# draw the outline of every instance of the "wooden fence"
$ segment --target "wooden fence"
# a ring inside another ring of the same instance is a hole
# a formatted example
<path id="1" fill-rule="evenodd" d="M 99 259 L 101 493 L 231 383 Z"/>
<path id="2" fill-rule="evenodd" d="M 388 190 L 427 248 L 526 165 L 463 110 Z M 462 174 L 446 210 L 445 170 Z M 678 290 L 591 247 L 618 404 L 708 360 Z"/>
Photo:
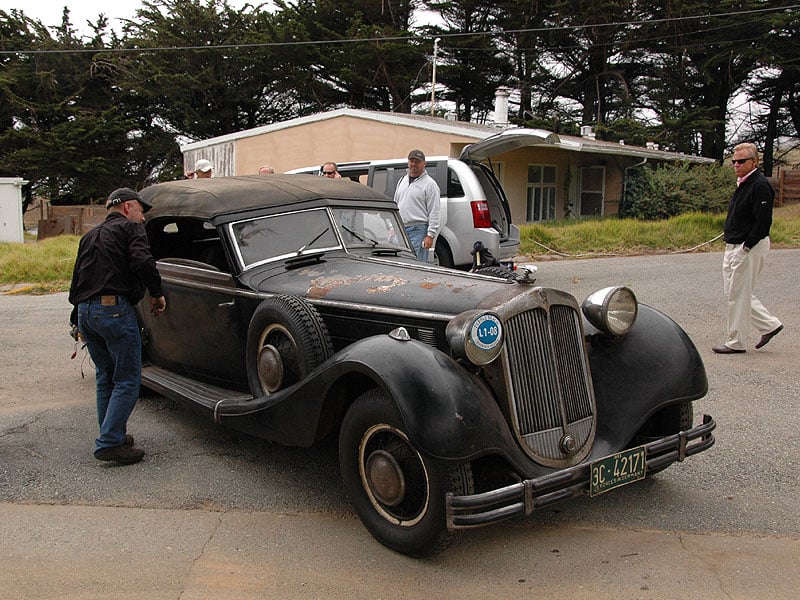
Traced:
<path id="1" fill-rule="evenodd" d="M 38 240 L 65 234 L 83 235 L 95 225 L 103 221 L 107 213 L 105 206 L 53 206 L 46 204 L 42 208 L 38 222 Z"/>
<path id="2" fill-rule="evenodd" d="M 775 205 L 778 206 L 800 202 L 800 170 L 781 170 L 777 177 L 770 177 L 769 179 L 776 193 Z"/>

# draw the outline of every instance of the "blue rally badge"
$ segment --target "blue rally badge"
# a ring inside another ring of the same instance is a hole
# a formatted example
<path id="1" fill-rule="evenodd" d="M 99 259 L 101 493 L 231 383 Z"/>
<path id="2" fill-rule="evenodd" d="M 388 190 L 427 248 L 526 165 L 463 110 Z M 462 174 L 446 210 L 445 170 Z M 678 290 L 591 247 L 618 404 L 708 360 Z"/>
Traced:
<path id="1" fill-rule="evenodd" d="M 499 318 L 492 314 L 483 314 L 473 322 L 470 333 L 470 339 L 474 345 L 483 350 L 491 350 L 499 344 L 502 338 L 502 325 Z"/>

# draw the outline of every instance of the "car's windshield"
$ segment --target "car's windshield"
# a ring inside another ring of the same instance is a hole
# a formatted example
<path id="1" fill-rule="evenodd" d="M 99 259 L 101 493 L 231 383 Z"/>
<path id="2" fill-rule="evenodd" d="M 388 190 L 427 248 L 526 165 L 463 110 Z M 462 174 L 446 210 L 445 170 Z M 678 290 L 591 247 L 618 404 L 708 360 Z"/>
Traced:
<path id="1" fill-rule="evenodd" d="M 342 239 L 348 248 L 363 247 L 373 248 L 390 246 L 406 249 L 407 244 L 401 232 L 401 227 L 396 212 L 377 209 L 351 208 L 338 207 L 333 209 L 334 218 L 338 223 Z"/>
<path id="2" fill-rule="evenodd" d="M 237 252 L 245 268 L 275 259 L 288 258 L 310 253 L 329 250 L 340 247 L 327 211 L 323 208 L 264 217 L 260 217 L 231 224 L 231 231 L 237 247 Z"/>

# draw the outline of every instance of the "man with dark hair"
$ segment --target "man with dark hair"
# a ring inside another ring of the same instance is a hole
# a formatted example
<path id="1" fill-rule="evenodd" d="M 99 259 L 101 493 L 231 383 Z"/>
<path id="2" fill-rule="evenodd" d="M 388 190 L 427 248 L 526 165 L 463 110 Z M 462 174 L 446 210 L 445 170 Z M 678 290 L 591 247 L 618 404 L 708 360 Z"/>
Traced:
<path id="1" fill-rule="evenodd" d="M 754 347 L 759 350 L 784 328 L 782 323 L 763 306 L 754 293 L 756 283 L 765 263 L 770 246 L 769 232 L 771 228 L 774 192 L 768 180 L 758 168 L 758 154 L 756 146 L 750 142 L 735 146 L 732 161 L 737 178 L 737 188 L 730 201 L 724 231 L 726 246 L 723 261 L 723 280 L 724 292 L 727 297 L 727 341 L 723 344 L 712 348 L 713 352 L 720 354 L 736 354 L 746 352 L 745 345 L 750 324 L 762 335 Z"/>
<path id="2" fill-rule="evenodd" d="M 156 267 L 143 226 L 144 214 L 151 206 L 133 189 L 121 188 L 111 193 L 106 203 L 108 214 L 105 220 L 86 234 L 80 241 L 69 294 L 69 301 L 74 307 L 70 320 L 83 339 L 96 368 L 96 402 L 100 433 L 95 443 L 94 455 L 98 460 L 129 464 L 140 461 L 146 453 L 134 445 L 133 437 L 127 433 L 127 421 L 138 399 L 141 376 L 141 337 L 134 307 L 144 296 L 145 288 L 150 292 L 150 310 L 156 316 L 165 311 L 166 304 L 161 285 L 161 278 Z"/>

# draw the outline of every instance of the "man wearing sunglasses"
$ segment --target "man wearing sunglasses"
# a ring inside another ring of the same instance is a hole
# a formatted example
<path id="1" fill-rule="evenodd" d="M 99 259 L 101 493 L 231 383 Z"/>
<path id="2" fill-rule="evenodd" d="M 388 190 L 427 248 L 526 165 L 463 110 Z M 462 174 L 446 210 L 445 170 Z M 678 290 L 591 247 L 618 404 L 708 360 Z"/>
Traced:
<path id="1" fill-rule="evenodd" d="M 762 335 L 754 347 L 759 350 L 784 328 L 782 323 L 766 309 L 754 294 L 756 282 L 763 269 L 770 246 L 769 232 L 771 227 L 774 192 L 768 180 L 758 168 L 758 154 L 756 146 L 750 142 L 735 146 L 732 161 L 737 178 L 737 188 L 730 201 L 724 229 L 724 238 L 726 245 L 723 261 L 723 285 L 727 299 L 727 340 L 723 345 L 712 347 L 713 352 L 720 354 L 736 354 L 746 352 L 745 344 L 751 324 Z"/>
<path id="2" fill-rule="evenodd" d="M 322 165 L 320 171 L 320 175 L 324 177 L 335 179 L 341 179 L 341 175 L 338 171 L 338 165 L 334 162 L 327 162 Z"/>

